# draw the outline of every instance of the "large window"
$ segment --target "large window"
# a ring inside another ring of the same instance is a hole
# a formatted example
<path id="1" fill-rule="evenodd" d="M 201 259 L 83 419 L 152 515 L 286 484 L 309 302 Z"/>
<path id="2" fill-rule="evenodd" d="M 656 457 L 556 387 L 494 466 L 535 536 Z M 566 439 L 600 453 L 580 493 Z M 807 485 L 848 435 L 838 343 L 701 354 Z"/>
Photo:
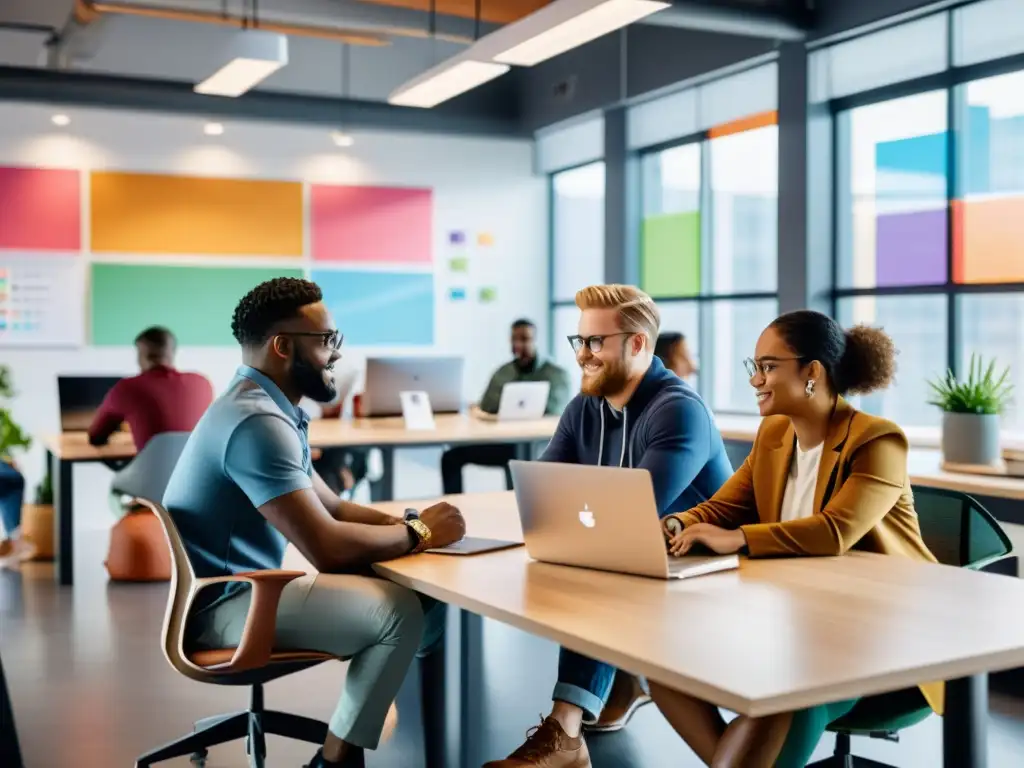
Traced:
<path id="1" fill-rule="evenodd" d="M 575 293 L 583 287 L 604 282 L 604 213 L 605 167 L 601 161 L 551 174 L 551 203 L 552 229 L 551 278 L 552 342 L 555 361 L 573 375 L 578 386 L 580 374 L 566 336 L 576 333 L 579 315 L 574 302 Z"/>
<path id="2" fill-rule="evenodd" d="M 756 405 L 741 361 L 752 354 L 758 335 L 777 314 L 777 226 L 778 130 L 774 124 L 743 131 L 702 134 L 686 142 L 641 155 L 642 219 L 640 229 L 640 286 L 659 302 L 663 330 L 684 332 L 693 351 L 700 351 L 697 387 L 716 411 L 756 413 Z"/>
<path id="3" fill-rule="evenodd" d="M 961 82 L 956 69 L 950 71 L 950 87 L 839 109 L 837 116 L 837 196 L 836 311 L 843 324 L 863 322 L 885 327 L 900 350 L 897 382 L 890 390 L 861 399 L 861 407 L 909 426 L 938 425 L 942 413 L 929 403 L 927 380 L 950 368 L 962 372 L 973 353 L 1008 367 L 1024 398 L 1024 151 L 1024 71 Z M 1024 429 L 1024 409 L 1018 406 L 1006 414 L 1004 427 Z"/>

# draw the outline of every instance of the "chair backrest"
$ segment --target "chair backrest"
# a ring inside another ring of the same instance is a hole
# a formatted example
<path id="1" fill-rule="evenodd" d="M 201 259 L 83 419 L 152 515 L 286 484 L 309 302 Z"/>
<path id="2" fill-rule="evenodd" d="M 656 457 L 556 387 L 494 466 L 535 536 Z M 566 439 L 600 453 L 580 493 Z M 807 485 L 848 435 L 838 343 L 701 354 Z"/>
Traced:
<path id="1" fill-rule="evenodd" d="M 977 569 L 1012 552 L 1012 543 L 995 518 L 972 496 L 956 491 L 919 486 L 913 486 L 915 508 L 918 514 L 922 535 L 926 544 L 939 561 L 944 564 Z"/>
<path id="2" fill-rule="evenodd" d="M 149 508 L 160 521 L 171 553 L 172 568 L 170 586 L 162 633 L 162 646 L 165 657 L 172 667 L 185 676 L 201 681 L 208 681 L 210 676 L 187 659 L 182 643 L 183 633 L 194 591 L 196 578 L 183 541 L 170 514 L 160 503 L 144 497 L 136 497 L 135 502 Z"/>
<path id="3" fill-rule="evenodd" d="M 153 436 L 131 461 L 122 469 L 115 474 L 111 484 L 112 491 L 128 496 L 157 501 L 161 500 L 174 468 L 190 435 L 187 431 L 161 433 Z"/>

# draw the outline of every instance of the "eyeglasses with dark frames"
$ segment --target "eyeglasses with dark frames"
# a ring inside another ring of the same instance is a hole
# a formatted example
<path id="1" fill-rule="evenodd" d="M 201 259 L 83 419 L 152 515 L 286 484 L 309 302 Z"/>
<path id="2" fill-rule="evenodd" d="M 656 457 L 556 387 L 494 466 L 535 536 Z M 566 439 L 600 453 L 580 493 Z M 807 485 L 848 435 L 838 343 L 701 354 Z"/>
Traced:
<path id="1" fill-rule="evenodd" d="M 620 332 L 612 334 L 586 336 L 574 335 L 566 336 L 574 353 L 578 353 L 585 344 L 592 353 L 598 353 L 602 350 L 605 339 L 620 336 L 632 336 L 635 332 Z"/>
<path id="2" fill-rule="evenodd" d="M 344 339 L 344 335 L 336 330 L 331 331 L 319 332 L 283 331 L 278 335 L 317 337 L 320 337 L 322 346 L 331 348 L 337 350 L 341 348 Z"/>
<path id="3" fill-rule="evenodd" d="M 751 378 L 755 377 L 759 373 L 763 376 L 770 372 L 776 363 L 787 361 L 799 361 L 803 362 L 807 359 L 801 356 L 787 357 L 774 357 L 766 356 L 757 360 L 750 358 L 746 358 L 743 362 L 745 368 L 748 374 Z"/>

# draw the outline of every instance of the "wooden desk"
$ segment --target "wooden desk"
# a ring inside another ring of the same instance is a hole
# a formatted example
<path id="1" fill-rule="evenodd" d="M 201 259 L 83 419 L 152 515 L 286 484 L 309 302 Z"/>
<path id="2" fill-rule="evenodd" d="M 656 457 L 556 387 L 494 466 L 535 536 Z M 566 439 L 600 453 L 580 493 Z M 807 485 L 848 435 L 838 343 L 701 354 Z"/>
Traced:
<path id="1" fill-rule="evenodd" d="M 501 442 L 517 444 L 521 458 L 530 458 L 532 443 L 549 440 L 558 424 L 555 416 L 533 421 L 493 422 L 477 420 L 465 415 L 449 414 L 435 417 L 436 429 L 427 431 L 406 430 L 402 418 L 359 419 L 355 420 L 320 419 L 310 422 L 310 446 L 315 450 L 345 447 L 377 447 L 383 456 L 383 477 L 371 487 L 374 501 L 394 499 L 394 450 L 403 447 Z M 56 522 L 55 571 L 59 584 L 73 584 L 73 465 L 81 463 L 128 461 L 137 454 L 129 432 L 116 432 L 106 446 L 90 446 L 86 432 L 68 432 L 44 438 L 53 485 Z"/>
<path id="2" fill-rule="evenodd" d="M 1024 664 L 1024 615 L 1005 607 L 1024 602 L 1024 581 L 899 558 L 855 553 L 844 557 L 744 560 L 740 570 L 675 583 L 537 563 L 521 548 L 474 557 L 414 556 L 374 566 L 382 576 L 460 608 L 525 630 L 742 714 L 758 716 L 902 688 L 934 680 L 949 679 L 944 734 L 947 768 L 984 767 L 987 673 Z M 466 495 L 450 499 L 465 512 L 470 535 L 522 540 L 512 493 Z M 382 506 L 399 515 L 402 505 Z"/>

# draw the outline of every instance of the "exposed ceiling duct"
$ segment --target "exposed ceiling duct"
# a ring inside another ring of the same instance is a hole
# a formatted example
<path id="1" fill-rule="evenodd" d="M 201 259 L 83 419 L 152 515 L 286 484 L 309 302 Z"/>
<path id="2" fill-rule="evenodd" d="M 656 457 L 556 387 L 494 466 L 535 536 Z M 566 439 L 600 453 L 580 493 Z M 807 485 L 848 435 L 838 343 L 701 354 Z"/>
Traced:
<path id="1" fill-rule="evenodd" d="M 432 33 L 426 24 L 420 26 L 368 23 L 365 27 L 347 28 L 338 26 L 302 24 L 274 20 L 262 12 L 258 22 L 259 29 L 290 36 L 326 39 L 340 43 L 365 46 L 387 46 L 392 38 L 399 37 L 424 39 L 430 37 L 444 41 L 470 45 L 475 41 L 472 35 L 436 30 Z M 74 18 L 79 24 L 86 25 L 108 16 L 117 15 L 205 24 L 236 28 L 242 28 L 246 23 L 245 17 L 233 14 L 174 7 L 154 4 L 140 4 L 133 2 L 98 0 L 74 0 Z M 399 11 L 404 9 L 395 8 L 389 9 L 381 7 L 382 12 L 389 10 Z"/>

